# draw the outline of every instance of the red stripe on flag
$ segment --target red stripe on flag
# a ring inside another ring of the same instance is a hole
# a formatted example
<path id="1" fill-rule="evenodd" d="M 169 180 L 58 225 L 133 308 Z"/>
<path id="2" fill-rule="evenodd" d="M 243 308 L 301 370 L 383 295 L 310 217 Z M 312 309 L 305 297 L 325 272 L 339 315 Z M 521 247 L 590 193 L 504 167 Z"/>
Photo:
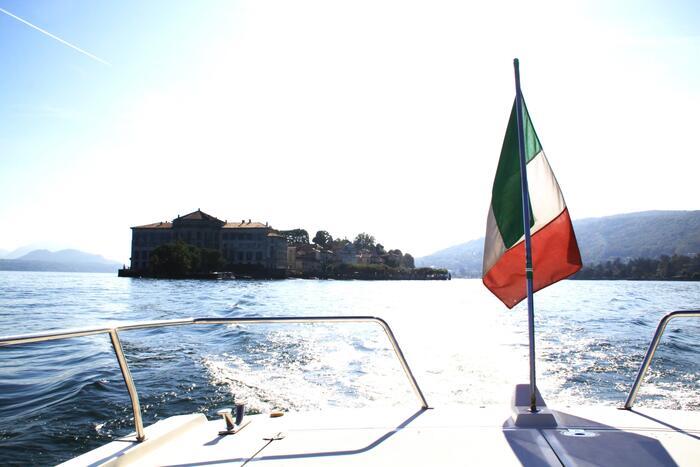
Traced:
<path id="1" fill-rule="evenodd" d="M 561 214 L 531 237 L 533 268 L 533 286 L 535 292 L 575 273 L 581 268 L 582 263 L 568 209 L 564 209 Z M 527 296 L 526 287 L 525 262 L 525 246 L 523 241 L 505 252 L 502 256 L 483 278 L 483 284 L 509 308 L 513 307 Z"/>

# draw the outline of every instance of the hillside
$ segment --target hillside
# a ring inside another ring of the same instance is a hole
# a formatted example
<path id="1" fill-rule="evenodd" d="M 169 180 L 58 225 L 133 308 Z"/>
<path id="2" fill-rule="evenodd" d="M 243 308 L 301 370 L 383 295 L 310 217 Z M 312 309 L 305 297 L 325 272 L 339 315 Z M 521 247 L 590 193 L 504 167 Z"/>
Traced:
<path id="1" fill-rule="evenodd" d="M 453 275 L 460 277 L 480 277 L 482 268 L 483 248 L 484 237 L 444 249 L 425 257 L 416 258 L 415 263 L 417 267 L 424 267 L 445 268 L 452 272 Z"/>
<path id="2" fill-rule="evenodd" d="M 585 265 L 590 265 L 618 258 L 624 260 L 641 257 L 650 258 L 657 258 L 663 255 L 691 255 L 700 253 L 700 211 L 646 211 L 642 212 L 578 220 L 573 222 L 582 256 Z M 480 277 L 481 273 L 484 238 L 471 241 L 445 249 L 428 256 L 416 259 L 416 265 L 447 268 L 455 275 L 465 277 Z"/>
<path id="3" fill-rule="evenodd" d="M 88 253 L 77 250 L 62 250 L 54 252 L 42 249 L 32 251 L 18 258 L 12 259 L 0 259 L 0 270 L 21 271 L 46 271 L 69 272 L 116 272 L 121 266 L 121 264 L 104 258 L 102 256 Z"/>
<path id="4" fill-rule="evenodd" d="M 663 255 L 689 255 L 700 253 L 700 211 L 648 211 L 598 218 L 585 219 L 574 223 L 584 263 L 593 264 L 618 258 L 625 260 L 641 257 L 648 258 L 657 258 Z"/>

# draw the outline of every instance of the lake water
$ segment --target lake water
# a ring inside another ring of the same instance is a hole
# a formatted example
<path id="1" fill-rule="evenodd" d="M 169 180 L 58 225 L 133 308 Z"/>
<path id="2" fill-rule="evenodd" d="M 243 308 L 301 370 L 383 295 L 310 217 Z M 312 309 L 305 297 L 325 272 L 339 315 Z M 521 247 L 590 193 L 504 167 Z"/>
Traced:
<path id="1" fill-rule="evenodd" d="M 9 335 L 63 328 L 102 326 L 109 322 L 199 317 L 318 315 L 376 315 L 388 320 L 429 403 L 433 406 L 459 404 L 479 406 L 508 404 L 514 384 L 528 382 L 526 310 L 523 304 L 508 311 L 476 280 L 425 282 L 383 282 L 292 280 L 280 281 L 176 281 L 120 278 L 107 274 L 0 272 L 0 335 Z M 120 336 L 139 394 L 146 424 L 178 413 L 203 412 L 213 417 L 216 409 L 242 398 L 250 411 L 286 410 L 418 404 L 382 330 L 374 324 L 300 325 L 192 326 L 121 332 Z M 658 321 L 668 311 L 700 308 L 700 283 L 563 281 L 535 295 L 537 339 L 538 386 L 549 405 L 562 407 L 580 404 L 622 405 Z M 0 464 L 44 464 L 60 462 L 134 430 L 130 403 L 107 335 L 0 348 Z M 637 400 L 640 406 L 700 410 L 700 319 L 671 322 Z"/>

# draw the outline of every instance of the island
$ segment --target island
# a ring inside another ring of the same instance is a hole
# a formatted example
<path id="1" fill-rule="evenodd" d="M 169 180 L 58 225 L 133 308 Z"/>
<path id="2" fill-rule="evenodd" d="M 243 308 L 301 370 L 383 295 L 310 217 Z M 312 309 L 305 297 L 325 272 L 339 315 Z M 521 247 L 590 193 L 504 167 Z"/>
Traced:
<path id="1" fill-rule="evenodd" d="M 382 280 L 446 280 L 452 278 L 447 270 L 424 267 L 416 268 L 413 256 L 398 249 L 387 249 L 367 233 L 359 233 L 352 242 L 348 238 L 334 239 L 328 231 L 318 231 L 311 241 L 305 229 L 277 230 L 267 223 L 255 222 L 250 219 L 232 222 L 221 220 L 198 209 L 183 216 L 178 216 L 171 221 L 164 221 L 132 227 L 132 238 L 130 267 L 118 270 L 119 277 L 191 278 L 296 278 Z"/>

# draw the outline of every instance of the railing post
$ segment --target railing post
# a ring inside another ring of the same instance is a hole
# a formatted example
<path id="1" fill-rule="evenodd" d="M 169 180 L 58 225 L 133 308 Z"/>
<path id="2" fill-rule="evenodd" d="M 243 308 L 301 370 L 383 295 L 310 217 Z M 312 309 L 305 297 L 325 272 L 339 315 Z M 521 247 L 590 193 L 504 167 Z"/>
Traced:
<path id="1" fill-rule="evenodd" d="M 634 382 L 623 407 L 622 408 L 626 410 L 630 410 L 634 403 L 639 389 L 646 373 L 650 365 L 661 338 L 669 321 L 674 318 L 683 317 L 700 317 L 700 311 L 696 310 L 690 310 L 686 311 L 676 311 L 669 313 L 662 318 L 659 323 L 654 334 Z"/>
<path id="2" fill-rule="evenodd" d="M 127 363 L 125 358 L 119 337 L 116 329 L 112 328 L 109 332 L 110 337 L 115 354 L 118 361 L 121 372 L 130 397 L 133 411 L 136 434 L 137 441 L 141 442 L 145 440 L 145 436 L 139 400 L 137 392 Z"/>
<path id="3" fill-rule="evenodd" d="M 394 349 L 396 355 L 399 360 L 404 371 L 416 395 L 420 400 L 423 409 L 428 409 L 429 407 L 428 403 L 417 382 L 393 333 L 387 322 L 378 317 L 373 319 L 381 325 Z"/>

